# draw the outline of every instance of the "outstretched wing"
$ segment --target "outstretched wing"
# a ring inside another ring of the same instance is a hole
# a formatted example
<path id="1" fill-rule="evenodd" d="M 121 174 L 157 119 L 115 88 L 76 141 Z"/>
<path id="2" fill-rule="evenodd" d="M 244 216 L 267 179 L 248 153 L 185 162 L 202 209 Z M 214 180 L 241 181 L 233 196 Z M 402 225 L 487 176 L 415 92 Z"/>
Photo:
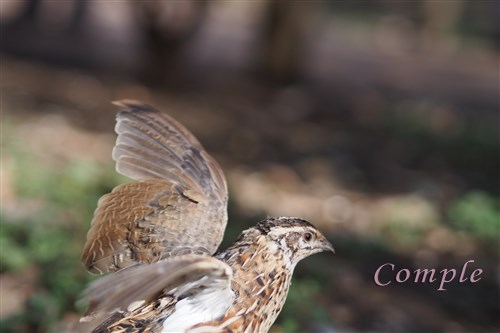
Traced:
<path id="1" fill-rule="evenodd" d="M 89 311 L 102 315 L 97 315 L 90 322 L 94 332 L 124 332 L 126 327 L 132 333 L 131 327 L 152 327 L 159 326 L 164 327 L 162 331 L 177 332 L 183 331 L 194 325 L 216 319 L 224 314 L 232 303 L 234 296 L 231 287 L 232 269 L 225 263 L 212 257 L 191 255 L 172 257 L 166 260 L 151 264 L 141 264 L 129 267 L 123 270 L 94 281 L 85 292 L 84 296 L 90 303 Z M 107 314 L 108 318 L 101 316 Z"/>
<path id="2" fill-rule="evenodd" d="M 184 127 L 172 118 L 147 105 L 133 101 L 115 102 L 124 110 L 118 113 L 115 130 L 118 135 L 112 155 L 119 173 L 138 181 L 118 186 L 111 192 L 100 199 L 92 221 L 82 257 L 82 262 L 91 273 L 103 273 L 113 271 L 138 263 L 149 263 L 175 255 L 190 253 L 202 253 L 213 254 L 221 242 L 227 221 L 227 187 L 224 175 L 217 163 L 204 149 L 195 137 Z"/>

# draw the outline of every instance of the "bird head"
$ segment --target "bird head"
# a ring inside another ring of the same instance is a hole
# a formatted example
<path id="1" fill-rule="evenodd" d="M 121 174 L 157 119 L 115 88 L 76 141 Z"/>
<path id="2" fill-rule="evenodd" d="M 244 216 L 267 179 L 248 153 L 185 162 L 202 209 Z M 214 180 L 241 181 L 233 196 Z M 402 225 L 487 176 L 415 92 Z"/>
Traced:
<path id="1" fill-rule="evenodd" d="M 294 217 L 278 217 L 276 218 L 269 218 L 258 223 L 253 229 L 259 232 L 258 237 L 267 244 L 268 247 L 282 252 L 285 261 L 292 270 L 299 261 L 315 253 L 326 251 L 334 252 L 333 246 L 320 231 L 315 228 L 312 224 L 305 220 Z"/>

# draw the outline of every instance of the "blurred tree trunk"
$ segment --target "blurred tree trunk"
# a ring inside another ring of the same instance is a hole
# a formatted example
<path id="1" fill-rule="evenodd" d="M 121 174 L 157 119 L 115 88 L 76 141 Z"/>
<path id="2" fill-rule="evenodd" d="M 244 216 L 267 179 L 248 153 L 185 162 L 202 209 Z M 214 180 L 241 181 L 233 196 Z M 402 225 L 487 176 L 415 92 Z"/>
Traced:
<path id="1" fill-rule="evenodd" d="M 293 1 L 289 1 L 269 0 L 266 14 L 263 41 L 263 68 L 264 74 L 274 81 L 280 83 L 286 83 L 293 82 L 298 76 L 302 50 L 304 39 L 304 29 L 306 21 L 308 8 L 310 4 Z"/>
<path id="2" fill-rule="evenodd" d="M 194 33 L 200 27 L 206 13 L 206 0 L 179 1 L 147 1 L 133 2 L 136 8 L 139 16 L 139 24 L 143 33 L 145 54 L 143 65 L 141 71 L 141 75 L 146 81 L 158 84 L 168 82 L 174 82 L 179 79 L 179 76 L 182 71 L 182 60 L 179 56 L 181 50 L 185 43 Z"/>
<path id="3" fill-rule="evenodd" d="M 37 14 L 39 10 L 40 4 L 40 0 L 27 0 L 19 15 L 14 19 L 13 24 L 17 24 L 32 23 L 36 20 Z"/>
<path id="4" fill-rule="evenodd" d="M 40 15 L 40 10 L 43 5 L 41 0 L 26 0 L 19 14 L 13 20 L 11 24 L 12 27 L 29 25 L 27 27 L 35 25 Z M 71 16 L 68 21 L 68 24 L 65 28 L 70 32 L 79 32 L 84 22 L 87 12 L 87 0 L 73 0 L 73 6 Z"/>

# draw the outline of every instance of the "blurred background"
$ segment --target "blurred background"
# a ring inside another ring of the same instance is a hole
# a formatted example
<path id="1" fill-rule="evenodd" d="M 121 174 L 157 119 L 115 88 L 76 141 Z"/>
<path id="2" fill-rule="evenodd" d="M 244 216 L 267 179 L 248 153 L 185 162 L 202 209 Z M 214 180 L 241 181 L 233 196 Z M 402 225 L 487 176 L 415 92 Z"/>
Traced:
<path id="1" fill-rule="evenodd" d="M 333 243 L 338 253 L 313 256 L 298 265 L 287 303 L 271 332 L 497 332 L 499 328 L 499 183 L 499 1 L 409 1 L 235 2 L 199 0 L 146 2 L 17 0 L 1 2 L 1 107 L 2 115 L 0 276 L 1 332 L 66 332 L 83 310 L 75 304 L 84 288 L 94 277 L 84 271 L 79 258 L 98 198 L 126 179 L 116 174 L 111 156 L 115 110 L 110 101 L 125 98 L 144 100 L 175 117 L 195 134 L 225 170 L 230 190 L 230 221 L 223 246 L 232 243 L 241 230 L 270 215 L 302 216 L 315 224 Z M 478 283 L 449 283 L 446 291 L 438 291 L 438 283 L 403 283 L 381 288 L 372 281 L 375 270 L 384 263 L 394 263 L 397 269 L 460 268 L 470 259 L 468 274 L 479 267 L 484 271 Z"/>

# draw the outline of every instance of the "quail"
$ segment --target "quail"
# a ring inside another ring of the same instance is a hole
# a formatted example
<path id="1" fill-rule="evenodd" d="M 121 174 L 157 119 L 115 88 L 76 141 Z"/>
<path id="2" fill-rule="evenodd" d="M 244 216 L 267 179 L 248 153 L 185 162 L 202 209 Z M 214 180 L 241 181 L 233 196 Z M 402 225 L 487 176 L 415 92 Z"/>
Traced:
<path id="1" fill-rule="evenodd" d="M 223 236 L 227 221 L 227 184 L 221 168 L 189 131 L 171 117 L 137 101 L 114 102 L 123 110 L 118 113 L 115 130 L 118 135 L 112 155 L 118 172 L 136 181 L 118 186 L 99 200 L 83 251 L 82 261 L 89 272 L 97 274 L 110 273 L 90 284 L 83 295 L 90 305 L 81 321 L 94 333 L 109 332 L 182 332 L 197 333 L 220 332 L 267 333 L 284 305 L 295 266 L 302 259 L 312 254 L 324 251 L 334 251 L 330 242 L 308 221 L 295 217 L 271 217 L 242 232 L 234 244 L 225 250 L 216 252 Z"/>

